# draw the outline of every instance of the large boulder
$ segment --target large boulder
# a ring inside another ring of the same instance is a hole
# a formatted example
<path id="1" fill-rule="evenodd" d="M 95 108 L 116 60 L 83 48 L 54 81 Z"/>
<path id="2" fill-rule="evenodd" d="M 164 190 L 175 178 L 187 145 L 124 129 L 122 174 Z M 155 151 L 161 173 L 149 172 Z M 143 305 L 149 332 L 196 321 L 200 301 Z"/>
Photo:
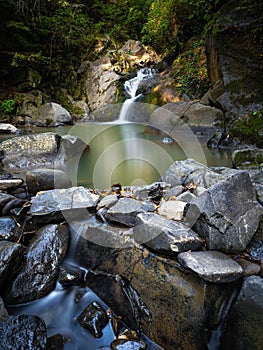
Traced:
<path id="1" fill-rule="evenodd" d="M 231 283 L 222 285 L 207 283 L 193 274 L 186 274 L 182 272 L 177 261 L 161 257 L 138 245 L 134 245 L 125 249 L 117 248 L 109 248 L 92 243 L 90 239 L 86 240 L 82 234 L 78 243 L 77 256 L 79 263 L 89 269 L 87 277 L 87 285 L 105 301 L 117 314 L 122 315 L 125 322 L 134 329 L 142 328 L 143 332 L 166 350 L 183 349 L 205 349 L 207 345 L 207 334 L 205 329 L 210 330 L 218 325 L 219 317 L 219 311 L 233 289 Z"/>
<path id="2" fill-rule="evenodd" d="M 192 225 L 194 230 L 206 240 L 208 248 L 212 250 L 219 250 L 227 252 L 239 252 L 244 250 L 256 232 L 259 222 L 262 216 L 262 210 L 257 203 L 254 189 L 248 173 L 242 170 L 211 187 L 191 202 L 186 215 L 185 221 Z"/>
<path id="3" fill-rule="evenodd" d="M 232 117 L 237 118 L 248 113 L 254 113 L 263 103 L 263 90 L 262 86 L 263 74 L 262 67 L 263 63 L 262 50 L 263 20 L 259 15 L 263 10 L 263 3 L 244 0 L 239 1 L 235 0 L 230 0 L 221 8 L 210 31 L 208 32 L 206 44 L 206 49 L 208 60 L 208 71 L 213 87 L 208 96 L 210 103 L 219 107 L 226 113 L 227 120 Z"/>
<path id="4" fill-rule="evenodd" d="M 59 267 L 63 260 L 66 254 L 69 240 L 69 231 L 66 225 L 48 225 L 39 230 L 28 246 L 24 263 L 20 272 L 5 291 L 4 296 L 5 301 L 9 304 L 16 304 L 28 302 L 42 297 L 46 295 L 54 289 L 59 271 Z"/>
<path id="5" fill-rule="evenodd" d="M 70 114 L 65 108 L 58 104 L 53 102 L 49 102 L 51 103 L 46 103 L 40 107 L 39 107 L 38 111 L 36 115 L 32 116 L 31 123 L 32 124 L 39 126 L 58 126 L 68 124 L 72 124 L 72 118 Z"/>

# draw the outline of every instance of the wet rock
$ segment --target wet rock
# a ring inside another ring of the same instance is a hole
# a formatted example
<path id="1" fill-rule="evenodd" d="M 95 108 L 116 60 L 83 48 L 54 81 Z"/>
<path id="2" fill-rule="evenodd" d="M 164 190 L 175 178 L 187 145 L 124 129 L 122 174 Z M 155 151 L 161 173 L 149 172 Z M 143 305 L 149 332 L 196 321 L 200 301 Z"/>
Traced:
<path id="1" fill-rule="evenodd" d="M 171 184 L 171 186 L 186 185 L 192 181 L 196 186 L 201 186 L 207 188 L 211 186 L 224 179 L 224 176 L 220 174 L 214 172 L 204 165 L 199 163 L 192 159 L 188 159 L 184 161 L 177 161 L 171 165 L 164 175 L 163 174 L 162 180 L 167 183 Z"/>
<path id="2" fill-rule="evenodd" d="M 242 267 L 236 262 L 223 253 L 214 251 L 205 251 L 201 252 L 186 252 L 178 254 L 178 261 L 184 266 L 190 269 L 198 274 L 202 278 L 207 281 L 216 283 L 220 283 L 231 282 L 239 278 L 242 274 Z"/>
<path id="3" fill-rule="evenodd" d="M 42 297 L 48 294 L 55 286 L 59 271 L 59 267 L 66 254 L 69 240 L 69 232 L 67 226 L 63 225 L 49 225 L 40 229 L 28 246 L 24 264 L 19 274 L 5 292 L 4 299 L 11 304 L 25 303 Z"/>
<path id="4" fill-rule="evenodd" d="M 47 339 L 47 345 L 46 350 L 63 350 L 64 348 L 64 340 L 63 336 L 59 334 L 55 334 Z"/>
<path id="5" fill-rule="evenodd" d="M 94 194 L 87 189 L 81 186 L 77 187 L 73 187 L 66 189 L 55 189 L 37 193 L 37 195 L 31 199 L 31 209 L 30 211 L 33 219 L 39 222 L 50 222 L 58 220 L 66 219 L 71 220 L 81 217 L 82 218 L 88 216 L 88 209 L 94 209 L 98 203 L 99 197 L 98 195 Z"/>
<path id="6" fill-rule="evenodd" d="M 178 221 L 182 220 L 184 212 L 184 209 L 186 205 L 186 203 L 178 200 L 170 200 L 166 201 L 162 201 L 157 211 L 160 215 L 164 216 L 169 219 L 178 220 Z"/>
<path id="7" fill-rule="evenodd" d="M 79 315 L 77 319 L 81 326 L 86 329 L 90 331 L 94 337 L 98 338 L 102 336 L 102 332 L 103 328 L 107 325 L 108 321 L 107 313 L 106 312 L 99 303 L 94 301 Z"/>
<path id="8" fill-rule="evenodd" d="M 116 339 L 118 340 L 114 340 L 111 344 L 111 349 L 114 350 L 135 350 L 146 349 L 146 345 L 144 342 L 140 341 L 136 341 L 124 339 Z"/>
<path id="9" fill-rule="evenodd" d="M 17 223 L 13 217 L 0 217 L 0 239 L 5 240 L 16 241 L 19 237 L 19 227 Z"/>
<path id="10" fill-rule="evenodd" d="M 188 227 L 178 222 L 173 221 L 165 218 L 159 215 L 151 213 L 144 213 L 138 215 L 137 222 L 138 226 L 134 230 L 134 237 L 138 242 L 142 243 L 154 251 L 165 254 L 172 255 L 183 251 L 200 249 L 203 243 L 200 237 L 193 231 Z"/>
<path id="11" fill-rule="evenodd" d="M 8 284 L 12 279 L 17 271 L 22 267 L 24 251 L 24 247 L 21 245 L 16 243 L 5 241 L 0 241 L 0 291 L 2 291 L 6 288 Z"/>
<path id="12" fill-rule="evenodd" d="M 68 188 L 72 186 L 71 180 L 69 178 L 66 173 L 61 170 L 55 169 L 35 169 L 37 170 L 28 171 L 26 174 L 26 182 L 28 186 L 28 189 L 31 195 L 35 195 L 38 191 L 44 191 L 56 188 L 57 189 Z"/>
<path id="13" fill-rule="evenodd" d="M 222 345 L 221 344 L 222 349 L 231 349 L 235 350 L 246 349 L 252 349 L 259 350 L 262 348 L 263 340 L 263 335 L 262 331 L 263 323 L 262 315 L 263 309 L 263 302 L 262 298 L 263 288 L 263 279 L 258 276 L 251 276 L 244 279 L 243 284 L 236 302 L 232 308 L 229 315 L 226 331 L 223 336 Z"/>
<path id="14" fill-rule="evenodd" d="M 122 198 L 120 199 L 119 199 L 118 203 L 109 209 L 106 214 L 106 219 L 110 221 L 119 223 L 128 226 L 135 226 L 136 224 L 136 218 L 138 214 L 144 212 L 145 210 L 143 206 L 142 202 L 139 201 L 132 198 Z"/>
<path id="15" fill-rule="evenodd" d="M 30 123 L 39 126 L 56 126 L 68 124 L 72 124 L 72 118 L 69 112 L 59 104 L 52 102 L 48 103 L 46 103 L 39 108 L 37 113 L 33 116 Z"/>
<path id="16" fill-rule="evenodd" d="M 122 315 L 124 322 L 133 329 L 138 329 L 140 323 L 143 332 L 155 342 L 166 350 L 183 349 L 201 350 L 207 347 L 205 328 L 216 327 L 220 319 L 219 315 L 222 305 L 228 300 L 233 287 L 231 284 L 219 284 L 207 283 L 196 275 L 182 272 L 177 262 L 166 257 L 158 256 L 150 252 L 146 253 L 144 248 L 135 245 L 126 249 L 109 249 L 82 240 L 79 245 L 78 260 L 82 261 L 87 268 L 94 267 L 95 271 L 88 274 L 86 284 L 103 299 L 105 303 L 119 315 Z"/>
<path id="17" fill-rule="evenodd" d="M 254 149 L 247 149 L 235 150 L 232 155 L 232 158 L 233 164 L 236 168 L 241 169 L 246 169 L 259 167 L 262 165 L 263 161 L 263 149 L 258 149 L 252 148 Z"/>
<path id="18" fill-rule="evenodd" d="M 6 123 L 0 123 L 0 133 L 15 134 L 18 132 L 18 129 L 14 126 L 12 124 Z"/>
<path id="19" fill-rule="evenodd" d="M 1 160 L 2 166 L 6 169 L 27 169 L 38 168 L 42 166 L 53 168 L 56 159 L 58 147 L 60 140 L 60 136 L 56 134 L 52 133 L 43 133 L 41 134 L 26 135 L 17 137 L 7 140 L 3 141 L 0 145 Z"/>
<path id="20" fill-rule="evenodd" d="M 63 288 L 67 288 L 71 286 L 78 285 L 79 285 L 84 282 L 84 271 L 75 266 L 66 264 L 60 267 L 58 281 L 62 286 Z"/>
<path id="21" fill-rule="evenodd" d="M 41 349 L 45 350 L 47 341 L 46 328 L 44 321 L 40 318 L 36 316 L 18 315 L 19 316 L 10 317 L 8 321 L 4 323 L 0 324 L 0 348 L 4 350 L 12 350 L 16 349 L 27 350 L 41 350 Z"/>
<path id="22" fill-rule="evenodd" d="M 7 321 L 9 317 L 9 315 L 6 309 L 3 301 L 1 297 L 0 298 L 0 323 L 3 322 Z"/>
<path id="23" fill-rule="evenodd" d="M 244 172 L 238 172 L 233 175 L 213 186 L 190 203 L 185 220 L 201 236 L 205 238 L 209 249 L 218 250 L 229 252 L 238 252 L 244 250 L 252 238 L 256 231 L 260 220 L 262 216 L 262 210 L 256 201 L 255 193 L 248 173 Z"/>

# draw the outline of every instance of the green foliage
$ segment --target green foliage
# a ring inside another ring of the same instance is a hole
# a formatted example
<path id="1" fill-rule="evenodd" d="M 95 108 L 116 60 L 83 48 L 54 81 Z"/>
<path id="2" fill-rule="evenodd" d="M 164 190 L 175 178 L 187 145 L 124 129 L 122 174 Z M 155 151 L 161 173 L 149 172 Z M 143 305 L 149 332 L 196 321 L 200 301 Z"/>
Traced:
<path id="1" fill-rule="evenodd" d="M 231 129 L 230 128 L 230 133 L 232 136 L 237 138 L 244 142 L 248 142 L 257 145 L 258 147 L 262 147 L 263 145 L 263 110 L 259 110 L 259 111 L 254 112 L 251 114 L 246 115 L 245 117 L 241 117 L 233 123 Z"/>
<path id="2" fill-rule="evenodd" d="M 188 49 L 182 54 L 178 56 L 173 65 L 174 78 L 176 79 L 177 83 L 176 87 L 179 95 L 187 94 L 190 98 L 199 98 L 208 90 L 209 86 L 209 81 L 207 71 L 206 62 L 206 58 L 203 43 L 198 41 L 194 41 Z"/>
<path id="3" fill-rule="evenodd" d="M 0 111 L 4 113 L 5 114 L 13 114 L 15 112 L 16 106 L 16 102 L 12 99 L 7 99 L 9 100 L 4 100 L 0 105 Z"/>

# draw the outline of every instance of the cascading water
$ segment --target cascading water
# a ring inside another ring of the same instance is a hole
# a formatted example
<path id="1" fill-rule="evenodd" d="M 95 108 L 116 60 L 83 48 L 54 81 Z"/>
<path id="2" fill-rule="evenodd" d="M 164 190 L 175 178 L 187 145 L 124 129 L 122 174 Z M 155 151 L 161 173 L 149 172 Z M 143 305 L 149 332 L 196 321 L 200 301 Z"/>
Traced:
<path id="1" fill-rule="evenodd" d="M 143 94 L 136 95 L 139 87 L 142 81 L 147 80 L 155 76 L 157 72 L 155 69 L 149 68 L 143 68 L 138 71 L 136 77 L 133 78 L 129 80 L 124 83 L 124 88 L 130 97 L 130 98 L 126 100 L 123 104 L 119 117 L 119 121 L 121 122 L 128 121 L 129 119 L 129 111 L 133 102 Z"/>

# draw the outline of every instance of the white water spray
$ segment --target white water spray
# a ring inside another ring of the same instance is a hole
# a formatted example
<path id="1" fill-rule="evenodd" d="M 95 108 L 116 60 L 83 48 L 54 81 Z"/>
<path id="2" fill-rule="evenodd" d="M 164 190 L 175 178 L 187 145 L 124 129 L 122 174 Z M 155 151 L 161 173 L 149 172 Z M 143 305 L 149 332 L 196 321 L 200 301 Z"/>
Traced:
<path id="1" fill-rule="evenodd" d="M 126 100 L 123 104 L 119 117 L 119 121 L 121 122 L 128 121 L 128 117 L 129 113 L 128 113 L 132 103 L 139 97 L 143 94 L 136 95 L 140 85 L 142 81 L 147 80 L 153 77 L 158 72 L 154 69 L 150 68 L 143 68 L 138 71 L 136 77 L 133 78 L 129 80 L 124 83 L 124 87 L 125 91 L 129 94 L 130 98 Z"/>

